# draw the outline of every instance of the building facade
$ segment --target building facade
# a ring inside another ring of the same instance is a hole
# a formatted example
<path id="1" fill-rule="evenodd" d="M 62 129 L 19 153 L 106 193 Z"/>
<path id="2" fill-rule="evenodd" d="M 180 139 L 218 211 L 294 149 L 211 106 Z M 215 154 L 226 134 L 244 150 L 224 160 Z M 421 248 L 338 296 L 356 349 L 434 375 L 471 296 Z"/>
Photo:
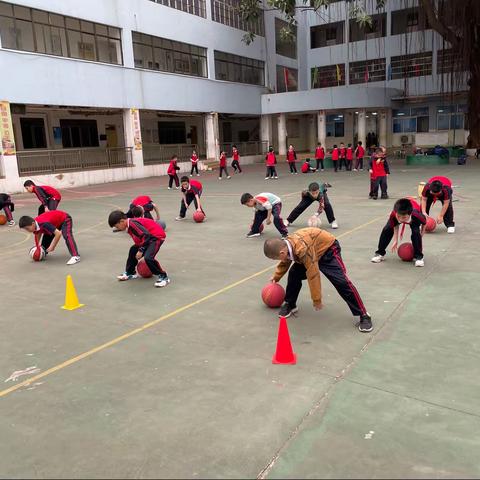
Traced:
<path id="1" fill-rule="evenodd" d="M 0 87 L 2 143 L 0 170 L 0 191 L 20 192 L 25 177 L 63 187 L 164 174 L 169 157 L 176 153 L 186 170 L 193 148 L 207 161 L 217 159 L 221 149 L 229 153 L 235 143 L 246 162 L 256 160 L 271 143 L 281 155 L 292 142 L 299 151 L 312 151 L 318 140 L 329 147 L 338 142 L 353 143 L 358 140 L 395 147 L 413 145 L 464 144 L 466 139 L 465 110 L 466 97 L 460 85 L 457 96 L 445 96 L 450 78 L 448 72 L 458 68 L 441 38 L 432 31 L 414 8 L 404 9 L 405 0 L 389 0 L 383 13 L 372 12 L 373 24 L 363 29 L 354 21 L 348 21 L 349 2 L 339 1 L 323 12 L 299 9 L 294 41 L 284 41 L 281 33 L 285 23 L 278 12 L 267 9 L 258 20 L 246 26 L 238 14 L 238 0 L 113 0 L 70 2 L 59 0 L 18 0 L 0 3 Z M 242 39 L 247 29 L 256 33 L 255 41 L 248 45 Z"/>

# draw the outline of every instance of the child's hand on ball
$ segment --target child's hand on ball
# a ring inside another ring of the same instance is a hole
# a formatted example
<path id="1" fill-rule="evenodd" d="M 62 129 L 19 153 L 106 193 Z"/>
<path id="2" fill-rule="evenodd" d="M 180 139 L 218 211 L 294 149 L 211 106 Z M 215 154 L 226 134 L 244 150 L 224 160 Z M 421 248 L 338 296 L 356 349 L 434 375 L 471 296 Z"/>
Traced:
<path id="1" fill-rule="evenodd" d="M 137 251 L 136 258 L 138 260 L 139 260 L 143 257 L 143 253 L 139 251 L 138 253 Z"/>

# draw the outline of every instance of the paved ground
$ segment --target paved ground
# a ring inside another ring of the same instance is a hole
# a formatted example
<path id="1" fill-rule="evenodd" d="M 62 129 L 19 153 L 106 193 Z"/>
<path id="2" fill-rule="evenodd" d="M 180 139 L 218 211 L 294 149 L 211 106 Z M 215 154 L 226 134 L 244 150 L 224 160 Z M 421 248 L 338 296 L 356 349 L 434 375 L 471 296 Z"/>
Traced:
<path id="1" fill-rule="evenodd" d="M 63 209 L 72 214 L 83 262 L 70 268 L 64 264 L 68 258 L 63 242 L 47 262 L 32 264 L 27 254 L 33 240 L 17 228 L 0 227 L 0 257 L 2 284 L 0 375 L 6 381 L 13 372 L 36 366 L 37 372 L 2 383 L 0 394 L 0 477 L 5 478 L 45 477 L 68 478 L 250 478 L 255 477 L 448 478 L 479 477 L 480 419 L 479 394 L 480 325 L 476 313 L 480 283 L 479 167 L 471 164 L 465 167 L 411 168 L 395 165 L 390 180 L 391 201 L 367 200 L 369 179 L 366 172 L 292 176 L 284 173 L 278 181 L 263 181 L 263 169 L 251 166 L 244 175 L 220 182 L 211 175 L 204 177 L 207 223 L 174 222 L 179 204 L 179 192 L 166 190 L 164 177 L 64 191 Z M 272 190 L 283 197 L 285 214 L 295 205 L 301 189 L 316 177 L 334 185 L 329 193 L 341 228 L 337 231 L 346 265 L 373 318 L 376 329 L 370 334 L 359 334 L 344 303 L 324 279 L 325 307 L 320 313 L 312 309 L 306 285 L 301 294 L 300 314 L 288 322 L 298 361 L 296 366 L 271 365 L 278 323 L 275 313 L 263 306 L 259 294 L 275 265 L 262 255 L 263 240 L 277 233 L 269 227 L 261 240 L 244 238 L 253 212 L 239 204 L 240 193 Z M 455 183 L 457 234 L 448 236 L 443 226 L 425 238 L 426 267 L 419 270 L 392 255 L 381 265 L 370 264 L 379 234 L 395 198 L 416 193 L 418 182 L 435 174 L 449 174 Z M 122 272 L 130 240 L 125 234 L 112 234 L 105 220 L 115 206 L 125 207 L 139 192 L 153 195 L 168 226 L 168 237 L 159 258 L 173 280 L 166 289 L 154 289 L 150 279 L 119 284 L 114 276 Z M 84 308 L 71 312 L 62 310 L 65 276 L 71 272 Z M 32 196 L 18 195 L 16 216 L 36 211 Z"/>

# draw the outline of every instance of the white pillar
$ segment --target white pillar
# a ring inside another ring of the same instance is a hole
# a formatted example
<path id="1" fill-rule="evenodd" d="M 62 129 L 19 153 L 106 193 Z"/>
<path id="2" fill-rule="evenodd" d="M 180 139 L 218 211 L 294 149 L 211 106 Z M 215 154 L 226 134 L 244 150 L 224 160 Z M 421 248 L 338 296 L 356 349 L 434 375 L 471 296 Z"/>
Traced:
<path id="1" fill-rule="evenodd" d="M 205 115 L 205 123 L 206 145 L 206 152 L 207 160 L 219 160 L 219 138 L 218 117 L 218 113 L 209 113 Z"/>
<path id="2" fill-rule="evenodd" d="M 18 166 L 16 152 L 14 135 L 11 117 L 10 103 L 4 100 L 0 105 L 0 135 L 0 175 L 3 171 L 7 193 L 11 193 L 23 190 L 22 187 L 22 182 L 18 170 Z"/>
<path id="3" fill-rule="evenodd" d="M 278 124 L 278 151 L 279 155 L 286 155 L 287 150 L 287 146 L 286 144 L 287 140 L 286 117 L 286 113 L 280 113 L 277 120 Z"/>
<path id="4" fill-rule="evenodd" d="M 134 108 L 123 109 L 124 144 L 124 147 L 132 147 L 132 159 L 135 170 L 135 177 L 142 177 L 144 168 L 141 131 L 140 114 L 139 109 Z"/>
<path id="5" fill-rule="evenodd" d="M 272 127 L 271 116 L 269 115 L 262 115 L 261 118 L 261 140 L 262 142 L 266 142 L 266 150 L 272 143 Z"/>
<path id="6" fill-rule="evenodd" d="M 379 113 L 379 141 L 381 146 L 387 147 L 387 111 L 382 109 Z"/>
<path id="7" fill-rule="evenodd" d="M 322 110 L 317 113 L 317 141 L 320 142 L 323 147 L 326 148 L 326 112 Z"/>
<path id="8" fill-rule="evenodd" d="M 358 110 L 357 123 L 357 125 L 358 141 L 362 141 L 362 144 L 365 149 L 366 147 L 366 110 L 364 109 L 360 109 L 362 110 Z"/>
<path id="9" fill-rule="evenodd" d="M 314 115 L 308 115 L 308 142 L 307 146 L 309 150 L 310 151 L 314 152 L 315 150 L 317 140 L 316 139 L 317 135 L 316 134 L 316 116 Z"/>

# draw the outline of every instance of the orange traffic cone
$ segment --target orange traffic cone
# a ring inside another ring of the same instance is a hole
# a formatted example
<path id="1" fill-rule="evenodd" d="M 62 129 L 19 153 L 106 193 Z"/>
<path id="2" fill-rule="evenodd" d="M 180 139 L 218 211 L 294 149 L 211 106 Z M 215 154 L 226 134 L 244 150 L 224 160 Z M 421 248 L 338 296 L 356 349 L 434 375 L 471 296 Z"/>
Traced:
<path id="1" fill-rule="evenodd" d="M 281 316 L 279 326 L 277 344 L 276 351 L 272 359 L 272 364 L 287 364 L 291 365 L 296 364 L 296 355 L 293 351 L 290 339 L 286 318 Z"/>

